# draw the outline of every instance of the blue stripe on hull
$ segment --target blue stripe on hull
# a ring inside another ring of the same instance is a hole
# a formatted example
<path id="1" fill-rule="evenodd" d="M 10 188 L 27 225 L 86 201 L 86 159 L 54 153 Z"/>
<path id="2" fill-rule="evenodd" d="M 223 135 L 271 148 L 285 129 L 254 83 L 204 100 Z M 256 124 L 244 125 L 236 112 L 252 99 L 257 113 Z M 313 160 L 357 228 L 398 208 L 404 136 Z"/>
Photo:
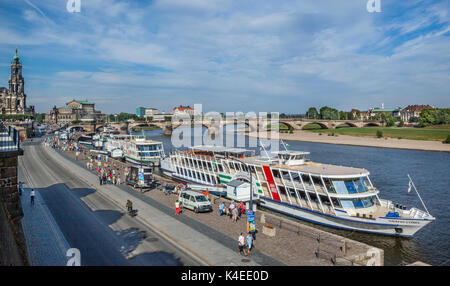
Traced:
<path id="1" fill-rule="evenodd" d="M 267 206 L 262 205 L 262 206 L 280 213 L 293 217 L 306 221 L 314 223 L 333 228 L 337 229 L 341 229 L 345 230 L 362 232 L 366 233 L 383 235 L 387 236 L 402 237 L 411 237 L 410 235 L 406 235 L 391 233 L 393 234 L 366 230 L 358 229 L 330 224 L 314 220 L 299 216 L 277 209 Z M 331 215 L 323 214 L 318 212 L 305 209 L 301 208 L 302 210 L 306 210 L 314 213 L 314 215 L 329 216 Z M 349 220 L 347 219 L 340 218 L 336 216 L 332 216 L 330 217 L 346 220 Z M 280 203 L 270 199 L 268 199 L 275 203 Z M 357 221 L 357 223 L 363 223 L 365 222 L 361 222 Z M 286 203 L 280 202 L 281 204 L 285 204 Z M 395 225 L 388 225 L 394 227 Z M 380 224 L 383 225 L 387 225 L 389 224 Z"/>

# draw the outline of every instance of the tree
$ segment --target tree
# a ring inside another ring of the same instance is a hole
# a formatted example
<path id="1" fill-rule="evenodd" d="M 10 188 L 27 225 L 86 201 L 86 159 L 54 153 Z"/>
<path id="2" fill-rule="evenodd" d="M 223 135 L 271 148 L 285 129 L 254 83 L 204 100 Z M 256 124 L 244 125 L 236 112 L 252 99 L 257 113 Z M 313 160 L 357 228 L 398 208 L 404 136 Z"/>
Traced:
<path id="1" fill-rule="evenodd" d="M 346 120 L 348 119 L 348 115 L 347 113 L 343 111 L 339 111 L 339 119 L 342 120 Z"/>
<path id="2" fill-rule="evenodd" d="M 320 117 L 321 119 L 330 120 L 338 120 L 339 118 L 339 113 L 337 109 L 331 108 L 327 106 L 323 106 L 325 107 L 320 108 Z"/>
<path id="3" fill-rule="evenodd" d="M 310 107 L 306 113 L 306 118 L 311 119 L 319 119 L 319 114 L 316 108 L 314 107 Z"/>

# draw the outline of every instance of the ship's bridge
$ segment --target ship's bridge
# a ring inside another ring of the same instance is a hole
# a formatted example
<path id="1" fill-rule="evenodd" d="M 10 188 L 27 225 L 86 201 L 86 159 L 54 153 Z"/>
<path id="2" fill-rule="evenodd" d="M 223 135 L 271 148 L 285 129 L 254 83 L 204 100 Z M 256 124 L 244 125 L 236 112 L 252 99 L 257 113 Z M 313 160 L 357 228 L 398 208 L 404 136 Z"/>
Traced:
<path id="1" fill-rule="evenodd" d="M 306 160 L 306 156 L 311 153 L 310 152 L 296 151 L 284 150 L 286 151 L 283 151 L 271 152 L 276 155 L 279 160 L 281 164 L 288 165 L 288 166 L 303 165 Z"/>

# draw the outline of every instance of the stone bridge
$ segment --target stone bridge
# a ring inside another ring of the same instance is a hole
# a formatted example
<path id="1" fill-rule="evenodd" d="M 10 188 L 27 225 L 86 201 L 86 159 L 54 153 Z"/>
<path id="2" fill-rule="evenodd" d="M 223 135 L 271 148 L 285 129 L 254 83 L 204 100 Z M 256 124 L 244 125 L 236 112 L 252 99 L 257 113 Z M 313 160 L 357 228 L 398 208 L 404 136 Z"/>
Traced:
<path id="1" fill-rule="evenodd" d="M 323 120 L 319 119 L 289 118 L 279 118 L 278 121 L 274 120 L 274 122 L 267 118 L 235 119 L 228 119 L 226 120 L 218 118 L 205 118 L 202 120 L 159 121 L 139 122 L 120 122 L 104 124 L 91 124 L 83 124 L 73 125 L 68 128 L 83 128 L 85 131 L 90 132 L 98 131 L 105 126 L 112 126 L 118 129 L 122 134 L 129 134 L 135 127 L 152 126 L 156 126 L 162 129 L 165 135 L 171 135 L 173 130 L 181 126 L 203 126 L 207 128 L 211 134 L 217 133 L 222 128 L 227 125 L 240 124 L 244 124 L 247 126 L 246 131 L 254 132 L 255 131 L 265 130 L 267 126 L 273 123 L 282 123 L 289 127 L 289 129 L 300 130 L 309 124 L 318 124 L 324 129 L 334 129 L 344 124 L 351 127 L 381 126 L 385 126 L 384 122 L 378 121 L 346 120 Z"/>
<path id="2" fill-rule="evenodd" d="M 170 121 L 133 122 L 111 123 L 109 124 L 121 130 L 126 130 L 129 132 L 136 127 L 141 126 L 156 126 L 164 130 L 164 134 L 169 135 L 171 134 L 173 130 L 181 126 L 202 126 L 207 128 L 211 134 L 217 132 L 226 125 L 241 124 L 245 124 L 249 132 L 264 130 L 272 123 L 277 122 L 277 121 L 271 122 L 270 119 L 265 118 L 263 119 L 259 118 L 251 119 L 239 119 L 225 120 L 219 119 L 215 120 L 210 118 L 206 118 L 203 120 L 194 121 L 196 120 Z M 384 122 L 378 121 L 346 120 L 329 120 L 307 119 L 279 119 L 278 123 L 282 123 L 286 125 L 291 129 L 296 130 L 300 130 L 307 125 L 314 123 L 320 125 L 324 129 L 333 129 L 344 124 L 351 127 L 381 126 L 385 126 Z"/>

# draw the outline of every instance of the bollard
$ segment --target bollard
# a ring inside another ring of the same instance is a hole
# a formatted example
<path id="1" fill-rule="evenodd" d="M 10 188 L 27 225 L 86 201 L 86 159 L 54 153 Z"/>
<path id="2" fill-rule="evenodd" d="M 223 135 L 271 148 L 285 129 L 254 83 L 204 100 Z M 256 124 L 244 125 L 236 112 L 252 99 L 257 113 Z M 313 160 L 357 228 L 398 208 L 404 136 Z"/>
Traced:
<path id="1" fill-rule="evenodd" d="M 319 246 L 315 252 L 316 259 L 317 258 L 319 258 L 320 247 L 319 249 Z"/>

